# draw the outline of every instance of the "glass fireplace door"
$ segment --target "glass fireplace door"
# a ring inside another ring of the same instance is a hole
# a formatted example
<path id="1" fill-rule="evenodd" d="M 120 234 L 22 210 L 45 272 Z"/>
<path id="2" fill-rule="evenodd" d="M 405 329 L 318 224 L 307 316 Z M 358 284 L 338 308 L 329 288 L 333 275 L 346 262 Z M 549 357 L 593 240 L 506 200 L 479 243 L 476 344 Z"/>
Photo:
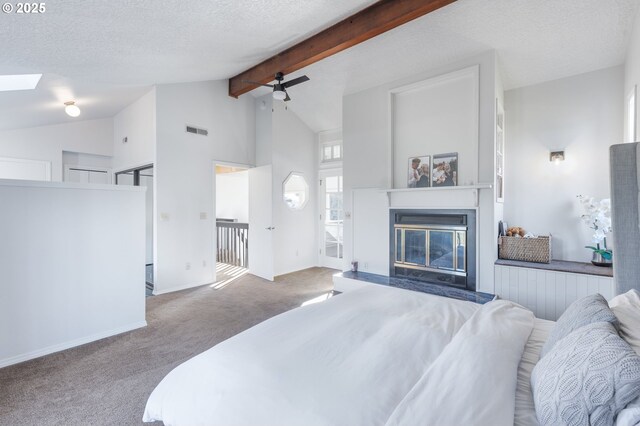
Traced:
<path id="1" fill-rule="evenodd" d="M 396 266 L 418 269 L 431 270 L 446 270 L 453 274 L 464 274 L 466 270 L 466 230 L 455 227 L 444 229 L 425 226 L 395 226 L 395 249 L 394 258 Z"/>

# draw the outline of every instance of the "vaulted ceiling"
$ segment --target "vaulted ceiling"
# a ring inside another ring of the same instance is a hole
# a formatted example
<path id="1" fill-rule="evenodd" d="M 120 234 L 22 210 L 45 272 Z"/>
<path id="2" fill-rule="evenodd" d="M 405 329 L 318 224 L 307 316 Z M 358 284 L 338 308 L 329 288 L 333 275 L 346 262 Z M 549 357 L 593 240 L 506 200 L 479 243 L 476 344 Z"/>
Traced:
<path id="1" fill-rule="evenodd" d="M 63 112 L 62 103 L 72 97 L 83 109 L 82 119 L 112 116 L 156 84 L 228 78 L 373 3 L 369 0 L 314 1 L 284 0 L 218 0 L 214 1 L 146 0 L 71 0 L 63 2 L 48 2 L 44 15 L 3 14 L 0 19 L 0 74 L 44 73 L 43 81 L 35 92 L 0 92 L 0 129 L 50 124 L 71 120 Z M 453 4 L 310 66 L 291 76 L 307 74 L 312 81 L 291 89 L 290 107 L 315 131 L 341 127 L 341 100 L 343 95 L 407 76 L 491 49 L 496 49 L 507 89 L 622 64 L 639 0 L 459 0 Z M 265 93 L 257 89 L 253 95 Z"/>

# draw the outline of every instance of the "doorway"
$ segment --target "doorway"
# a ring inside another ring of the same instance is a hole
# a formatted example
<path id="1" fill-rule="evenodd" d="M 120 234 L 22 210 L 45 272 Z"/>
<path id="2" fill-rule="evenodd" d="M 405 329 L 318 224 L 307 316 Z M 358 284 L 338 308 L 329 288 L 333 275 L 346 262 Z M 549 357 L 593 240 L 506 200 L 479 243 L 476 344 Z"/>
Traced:
<path id="1" fill-rule="evenodd" d="M 154 166 L 151 164 L 137 168 L 125 170 L 115 173 L 115 185 L 125 185 L 146 187 L 146 216 L 145 220 L 146 234 L 145 275 L 145 286 L 147 296 L 151 296 L 154 288 L 154 190 Z"/>
<path id="2" fill-rule="evenodd" d="M 320 180 L 319 202 L 320 216 L 319 242 L 320 264 L 322 266 L 342 270 L 343 266 L 344 249 L 343 242 L 343 222 L 344 218 L 343 201 L 343 180 L 342 169 L 333 169 L 329 170 L 321 170 L 319 174 Z"/>
<path id="3" fill-rule="evenodd" d="M 249 266 L 249 175 L 247 166 L 224 164 L 215 164 L 215 204 L 216 222 L 215 245 L 214 249 L 216 260 L 216 283 L 223 281 L 227 282 L 234 277 L 244 275 Z"/>

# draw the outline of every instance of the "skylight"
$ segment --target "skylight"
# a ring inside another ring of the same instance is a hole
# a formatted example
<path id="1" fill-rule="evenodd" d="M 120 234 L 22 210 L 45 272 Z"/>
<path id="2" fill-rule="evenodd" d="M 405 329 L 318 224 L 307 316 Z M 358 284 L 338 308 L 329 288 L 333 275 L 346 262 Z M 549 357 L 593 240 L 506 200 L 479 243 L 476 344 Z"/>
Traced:
<path id="1" fill-rule="evenodd" d="M 0 75 L 0 92 L 5 91 L 32 90 L 35 89 L 43 74 L 23 74 L 21 75 Z"/>

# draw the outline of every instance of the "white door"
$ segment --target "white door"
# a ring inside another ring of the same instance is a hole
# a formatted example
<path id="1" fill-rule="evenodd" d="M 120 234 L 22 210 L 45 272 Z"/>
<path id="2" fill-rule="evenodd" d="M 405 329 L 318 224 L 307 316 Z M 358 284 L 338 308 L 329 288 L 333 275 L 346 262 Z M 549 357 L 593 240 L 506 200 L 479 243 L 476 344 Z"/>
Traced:
<path id="1" fill-rule="evenodd" d="M 343 263 L 343 221 L 344 217 L 343 204 L 343 178 L 341 169 L 320 171 L 320 189 L 319 193 L 320 197 L 319 203 L 320 211 L 320 236 L 319 240 L 320 244 L 320 265 L 327 267 L 342 270 L 344 266 Z"/>
<path id="2" fill-rule="evenodd" d="M 273 233 L 275 229 L 272 222 L 272 169 L 269 165 L 249 169 L 249 243 L 249 273 L 250 273 L 273 282 L 274 274 L 273 241 Z"/>

